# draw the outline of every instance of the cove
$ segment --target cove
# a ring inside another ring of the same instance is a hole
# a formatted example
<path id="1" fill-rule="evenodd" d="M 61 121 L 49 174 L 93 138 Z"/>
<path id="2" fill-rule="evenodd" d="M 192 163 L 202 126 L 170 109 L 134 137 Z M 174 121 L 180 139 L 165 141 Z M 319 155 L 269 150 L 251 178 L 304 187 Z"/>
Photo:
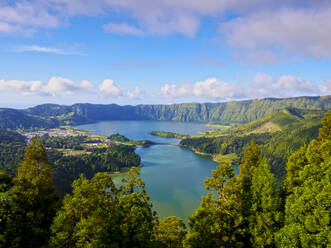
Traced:
<path id="1" fill-rule="evenodd" d="M 140 155 L 144 166 L 141 170 L 141 178 L 145 182 L 147 191 L 151 198 L 155 210 L 161 219 L 168 216 L 177 216 L 183 218 L 185 222 L 192 213 L 199 205 L 201 200 L 201 196 L 205 194 L 204 183 L 205 178 L 211 176 L 211 171 L 216 168 L 217 164 L 209 159 L 197 155 L 188 149 L 180 147 L 176 145 L 170 145 L 167 143 L 175 143 L 179 140 L 153 136 L 148 134 L 150 131 L 167 131 L 191 135 L 198 135 L 198 131 L 203 131 L 211 129 L 204 124 L 162 121 L 104 121 L 95 123 L 77 126 L 75 128 L 86 130 L 93 130 L 91 133 L 102 135 L 107 135 L 119 133 L 131 139 L 139 140 L 145 139 L 164 144 L 152 146 L 147 148 L 137 148 L 136 153 Z M 114 178 L 115 183 L 120 181 L 120 176 Z"/>

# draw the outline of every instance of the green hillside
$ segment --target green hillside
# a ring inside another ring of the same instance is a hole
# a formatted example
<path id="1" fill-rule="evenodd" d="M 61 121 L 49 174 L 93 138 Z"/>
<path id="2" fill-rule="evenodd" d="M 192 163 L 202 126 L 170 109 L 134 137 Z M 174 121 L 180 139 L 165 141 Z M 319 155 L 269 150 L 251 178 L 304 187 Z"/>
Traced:
<path id="1" fill-rule="evenodd" d="M 273 113 L 273 112 L 287 108 L 291 109 L 323 110 L 327 110 L 331 109 L 331 96 L 324 96 L 322 97 L 304 97 L 277 99 L 272 98 L 251 100 L 216 103 L 190 103 L 163 105 L 152 105 L 122 106 L 114 104 L 105 105 L 84 103 L 67 106 L 51 104 L 45 104 L 23 110 L 0 109 L 0 129 L 32 128 L 37 127 L 51 127 L 64 124 L 71 125 L 88 123 L 105 120 L 164 120 L 190 122 L 200 122 L 226 124 L 241 123 L 246 123 L 260 119 Z M 295 114 L 299 117 L 306 113 L 302 112 Z"/>
<path id="2" fill-rule="evenodd" d="M 9 129 L 13 130 L 21 128 L 27 129 L 38 128 L 51 128 L 55 127 L 59 125 L 59 122 L 57 118 L 47 117 L 37 116 L 28 114 L 27 112 L 13 109 L 0 109 L 0 130 L 5 130 Z"/>
<path id="3" fill-rule="evenodd" d="M 238 154 L 234 163 L 238 163 L 244 151 L 244 147 L 250 143 L 253 138 L 260 146 L 264 156 L 270 161 L 271 169 L 278 177 L 282 177 L 285 172 L 285 165 L 289 155 L 318 136 L 318 131 L 321 126 L 321 120 L 326 111 L 314 110 L 306 110 L 291 108 L 287 108 L 275 112 L 263 118 L 249 123 L 223 130 L 215 130 L 206 132 L 202 137 L 192 137 L 184 139 L 180 142 L 181 145 L 188 147 L 196 152 L 209 154 L 215 157 L 221 157 L 225 155 Z"/>

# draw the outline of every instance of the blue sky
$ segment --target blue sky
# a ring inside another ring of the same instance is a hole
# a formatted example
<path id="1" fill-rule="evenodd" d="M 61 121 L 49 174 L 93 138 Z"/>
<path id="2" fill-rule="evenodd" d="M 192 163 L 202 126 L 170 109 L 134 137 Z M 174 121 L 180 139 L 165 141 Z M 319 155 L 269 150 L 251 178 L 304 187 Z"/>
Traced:
<path id="1" fill-rule="evenodd" d="M 43 103 L 71 104 L 78 102 L 130 104 L 152 103 L 211 102 L 270 97 L 287 97 L 305 95 L 331 95 L 331 8 L 329 1 L 320 0 L 312 1 L 293 0 L 289 1 L 254 0 L 250 1 L 242 0 L 229 1 L 225 0 L 176 0 L 121 0 L 50 0 L 10 1 L 5 0 L 0 2 L 0 107 L 25 107 Z"/>

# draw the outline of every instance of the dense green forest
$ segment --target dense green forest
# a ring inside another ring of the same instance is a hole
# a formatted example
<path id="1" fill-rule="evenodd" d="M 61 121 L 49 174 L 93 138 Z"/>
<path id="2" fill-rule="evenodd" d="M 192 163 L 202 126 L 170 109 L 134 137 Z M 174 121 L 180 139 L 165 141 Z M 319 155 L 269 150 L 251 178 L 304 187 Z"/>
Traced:
<path id="1" fill-rule="evenodd" d="M 127 145 L 131 145 L 135 147 L 147 147 L 155 144 L 154 142 L 147 140 L 139 140 L 137 141 L 129 139 L 124 136 L 117 133 L 118 134 L 113 134 L 108 137 L 109 140 L 113 142 Z"/>
<path id="2" fill-rule="evenodd" d="M 44 147 L 39 139 L 34 139 L 26 150 L 23 162 L 18 169 L 15 179 L 4 172 L 0 172 L 0 247 L 93 247 L 190 248 L 233 247 L 290 247 L 296 248 L 327 247 L 331 244 L 330 227 L 331 197 L 331 110 L 323 118 L 318 137 L 291 154 L 286 165 L 286 176 L 281 186 L 277 186 L 275 176 L 270 172 L 270 167 L 259 146 L 252 140 L 245 148 L 239 167 L 239 172 L 237 176 L 231 163 L 221 163 L 204 182 L 207 192 L 200 204 L 189 219 L 187 228 L 180 218 L 172 216 L 161 221 L 153 210 L 149 197 L 145 190 L 145 184 L 139 177 L 139 172 L 134 166 L 120 186 L 116 187 L 108 173 L 97 173 L 91 180 L 83 174 L 72 183 L 73 191 L 60 200 L 56 192 L 52 170 Z"/>
<path id="3" fill-rule="evenodd" d="M 322 96 L 320 97 L 302 97 L 282 99 L 273 99 L 273 98 L 217 103 L 189 103 L 165 105 L 151 105 L 121 106 L 114 104 L 107 105 L 93 104 L 75 104 L 71 106 L 67 106 L 51 104 L 46 104 L 22 110 L 4 109 L 0 109 L 0 129 L 14 129 L 23 128 L 27 129 L 44 127 L 45 128 L 50 128 L 61 125 L 89 123 L 104 120 L 166 120 L 190 122 L 203 122 L 229 124 L 230 123 L 247 123 L 269 115 L 275 111 L 289 107 L 290 108 L 323 110 L 327 110 L 331 109 L 331 96 Z"/>
<path id="4" fill-rule="evenodd" d="M 139 166 L 141 161 L 140 157 L 134 151 L 135 147 L 131 145 L 111 144 L 107 147 L 82 147 L 87 142 L 92 142 L 85 136 L 55 137 L 51 137 L 47 135 L 43 135 L 40 139 L 45 146 L 49 162 L 52 166 L 53 177 L 56 188 L 61 196 L 67 193 L 71 192 L 71 184 L 82 172 L 89 179 L 99 172 L 118 172 L 122 169 L 134 166 Z M 17 168 L 23 160 L 26 147 L 25 137 L 15 132 L 7 131 L 0 131 L 0 170 L 4 171 L 12 175 L 16 174 Z"/>
<path id="5" fill-rule="evenodd" d="M 154 131 L 150 132 L 151 135 L 158 136 L 166 138 L 172 138 L 181 139 L 189 137 L 190 136 L 186 135 L 170 132 L 162 131 Z"/>
<path id="6" fill-rule="evenodd" d="M 271 166 L 271 171 L 275 174 L 277 178 L 282 178 L 285 174 L 285 166 L 289 155 L 318 136 L 318 131 L 321 126 L 321 120 L 326 111 L 314 110 L 306 110 L 290 108 L 277 111 L 261 119 L 236 127 L 218 130 L 207 131 L 202 137 L 188 137 L 180 141 L 180 145 L 188 147 L 197 152 L 215 155 L 223 155 L 236 154 L 239 159 L 243 157 L 244 147 L 248 145 L 253 138 L 260 147 L 263 156 L 267 158 Z M 234 161 L 236 164 L 238 161 Z"/>

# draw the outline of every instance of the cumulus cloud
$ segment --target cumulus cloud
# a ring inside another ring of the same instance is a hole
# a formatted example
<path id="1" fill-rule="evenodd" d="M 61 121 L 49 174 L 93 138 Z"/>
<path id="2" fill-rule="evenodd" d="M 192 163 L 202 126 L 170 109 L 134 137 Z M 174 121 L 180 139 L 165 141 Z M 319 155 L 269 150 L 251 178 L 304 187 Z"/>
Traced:
<path id="1" fill-rule="evenodd" d="M 69 79 L 61 77 L 51 77 L 46 83 L 39 81 L 10 80 L 0 80 L 0 92 L 7 92 L 16 94 L 20 94 L 24 96 L 32 96 L 54 97 L 63 96 L 78 95 L 82 93 L 97 96 L 98 94 L 105 98 L 119 98 L 133 100 L 141 99 L 142 91 L 138 86 L 133 88 L 132 90 L 128 90 L 124 88 L 119 87 L 114 81 L 110 79 L 106 79 L 102 81 L 98 86 L 86 80 L 83 80 L 79 82 L 75 82 Z"/>
<path id="2" fill-rule="evenodd" d="M 118 87 L 116 83 L 113 80 L 109 79 L 105 79 L 98 87 L 98 91 L 101 96 L 105 98 L 125 98 L 131 100 L 133 100 L 140 99 L 141 95 L 141 91 L 140 87 L 136 86 L 132 91 L 122 88 Z"/>
<path id="3" fill-rule="evenodd" d="M 66 94 L 72 94 L 82 92 L 87 92 L 93 90 L 94 87 L 93 84 L 85 80 L 81 82 L 77 83 L 65 78 L 59 77 L 51 77 L 47 83 L 43 83 L 42 81 L 34 81 L 12 80 L 0 80 L 0 90 L 2 91 L 16 93 L 24 95 L 28 95 L 51 96 L 56 96 Z"/>
<path id="4" fill-rule="evenodd" d="M 53 96 L 65 93 L 66 94 L 72 94 L 76 92 L 80 92 L 89 91 L 93 89 L 94 88 L 93 84 L 88 81 L 85 80 L 80 82 L 81 83 L 76 83 L 72 81 L 69 79 L 58 77 L 53 77 L 47 82 L 49 83 L 45 85 L 40 89 L 47 94 L 53 95 Z"/>
<path id="5" fill-rule="evenodd" d="M 190 97 L 188 96 L 192 95 L 192 86 L 188 84 L 183 84 L 179 85 L 173 84 L 164 84 L 166 85 L 162 86 L 160 90 L 160 91 L 156 94 L 168 99 L 173 99 L 185 97 Z"/>
<path id="6" fill-rule="evenodd" d="M 196 82 L 193 84 L 181 84 L 183 85 L 166 84 L 162 86 L 157 94 L 165 99 L 194 98 L 215 100 L 236 99 L 258 98 L 267 97 L 277 97 L 281 98 L 286 97 L 290 97 L 304 95 L 327 95 L 331 93 L 331 81 L 325 81 L 324 83 L 318 84 L 312 82 L 293 75 L 285 75 L 275 78 L 269 75 L 258 72 L 249 84 L 241 85 L 231 82 L 226 82 L 218 80 L 215 78 L 209 78 L 203 81 Z"/>
<path id="7" fill-rule="evenodd" d="M 233 98 L 239 96 L 239 92 L 236 88 L 235 84 L 226 82 L 220 81 L 215 78 L 208 78 L 207 80 L 194 83 L 193 85 L 187 84 L 176 85 L 174 84 L 167 84 L 163 85 L 157 94 L 167 99 L 173 99 L 187 97 L 191 97 L 211 99 L 226 99 Z"/>
<path id="8" fill-rule="evenodd" d="M 296 8 L 291 9 L 287 8 L 282 8 L 278 10 L 268 11 L 262 11 L 245 16 L 241 16 L 220 25 L 220 32 L 224 34 L 227 41 L 233 48 L 245 48 L 249 52 L 258 53 L 260 50 L 268 52 L 270 58 L 273 50 L 275 55 L 282 49 L 291 53 L 297 54 L 304 57 L 311 57 L 317 59 L 325 59 L 331 57 L 331 6 L 329 5 L 324 8 Z"/>
<path id="9" fill-rule="evenodd" d="M 313 84 L 310 80 L 304 80 L 299 77 L 291 75 L 285 75 L 281 76 L 277 79 L 266 74 L 258 73 L 253 79 L 245 91 L 248 97 L 289 97 L 299 95 L 312 95 L 323 94 L 322 89 L 321 91 L 320 85 Z"/>
<path id="10" fill-rule="evenodd" d="M 52 6 L 47 2 L 38 0 L 30 1 L 17 1 L 13 2 L 4 0 L 0 5 L 0 32 L 5 33 L 22 32 L 20 33 L 32 32 L 32 29 L 37 28 L 55 28 L 59 26 L 61 18 L 59 12 L 58 14 L 52 13 Z"/>
<path id="11" fill-rule="evenodd" d="M 139 86 L 137 86 L 131 91 L 127 91 L 125 95 L 128 99 L 132 100 L 141 99 L 142 93 L 142 91 Z"/>
<path id="12" fill-rule="evenodd" d="M 121 90 L 115 83 L 114 81 L 110 79 L 105 79 L 99 86 L 99 92 L 102 96 L 107 98 L 114 97 L 118 97 L 122 95 Z"/>

